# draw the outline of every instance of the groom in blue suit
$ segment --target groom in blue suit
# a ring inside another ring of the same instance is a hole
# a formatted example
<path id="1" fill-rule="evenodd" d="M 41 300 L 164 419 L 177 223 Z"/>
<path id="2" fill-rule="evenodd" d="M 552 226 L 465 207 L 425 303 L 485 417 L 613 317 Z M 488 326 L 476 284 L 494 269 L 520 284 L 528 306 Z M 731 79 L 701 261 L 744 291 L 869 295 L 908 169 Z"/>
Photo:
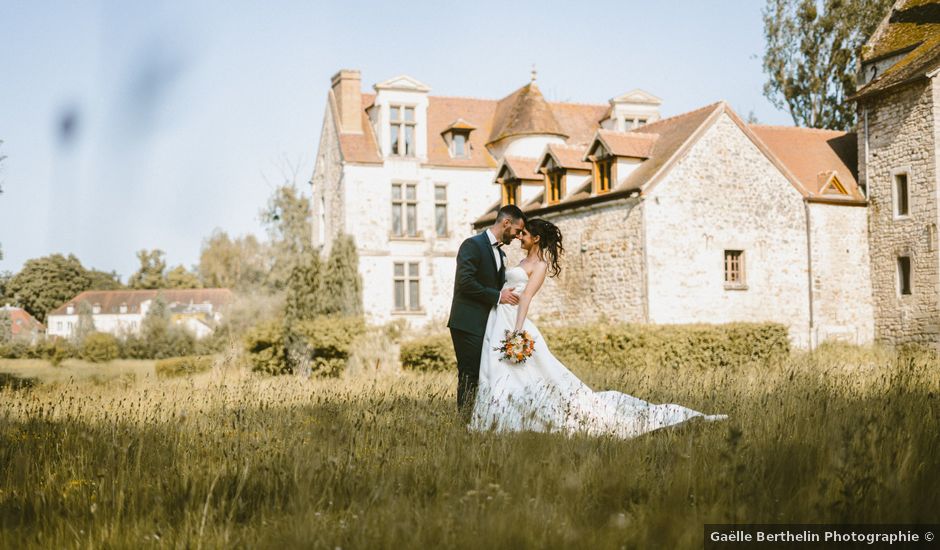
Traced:
<path id="1" fill-rule="evenodd" d="M 458 409 L 467 421 L 472 412 L 477 389 L 483 341 L 490 310 L 499 303 L 518 304 L 518 296 L 507 289 L 502 289 L 505 279 L 505 255 L 500 247 L 511 243 L 525 226 L 525 215 L 516 205 L 506 205 L 499 210 L 494 224 L 484 231 L 463 241 L 458 251 L 453 300 L 448 324 L 451 334 L 457 360 L 458 372 L 457 403 Z"/>

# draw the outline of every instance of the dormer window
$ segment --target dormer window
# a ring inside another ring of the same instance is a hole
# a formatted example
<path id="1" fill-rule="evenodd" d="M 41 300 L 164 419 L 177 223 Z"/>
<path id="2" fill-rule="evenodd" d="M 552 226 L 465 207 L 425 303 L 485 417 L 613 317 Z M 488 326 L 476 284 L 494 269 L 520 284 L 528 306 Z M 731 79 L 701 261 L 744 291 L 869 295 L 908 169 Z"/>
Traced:
<path id="1" fill-rule="evenodd" d="M 442 131 L 442 135 L 448 147 L 451 158 L 470 158 L 471 154 L 471 149 L 469 140 L 470 134 L 476 128 L 472 124 L 461 118 L 457 118 Z"/>
<path id="2" fill-rule="evenodd" d="M 597 141 L 593 152 L 589 157 L 593 163 L 593 179 L 594 183 L 593 188 L 595 194 L 601 194 L 609 192 L 612 187 L 613 175 L 614 158 L 601 142 Z"/>
<path id="3" fill-rule="evenodd" d="M 76 312 L 75 311 L 74 305 L 70 304 L 66 307 L 66 314 L 68 315 L 72 315 Z"/>
<path id="4" fill-rule="evenodd" d="M 415 156 L 415 127 L 416 123 L 415 112 L 415 108 L 411 106 L 391 105 L 389 109 L 390 113 L 389 117 L 390 121 L 390 152 L 391 156 L 411 157 Z"/>
<path id="5" fill-rule="evenodd" d="M 101 308 L 100 304 L 96 303 L 93 306 L 93 314 L 100 314 L 101 312 Z"/>
<path id="6" fill-rule="evenodd" d="M 455 131 L 452 136 L 451 149 L 451 155 L 455 158 L 467 158 L 467 146 L 468 134 L 464 132 L 457 132 Z"/>
<path id="7" fill-rule="evenodd" d="M 557 165 L 550 156 L 543 169 L 546 180 L 546 196 L 548 204 L 555 204 L 561 201 L 565 193 L 565 170 Z"/>
<path id="8" fill-rule="evenodd" d="M 520 185 L 518 181 L 509 180 L 502 183 L 502 206 L 510 205 L 514 205 L 518 206 L 520 201 Z"/>

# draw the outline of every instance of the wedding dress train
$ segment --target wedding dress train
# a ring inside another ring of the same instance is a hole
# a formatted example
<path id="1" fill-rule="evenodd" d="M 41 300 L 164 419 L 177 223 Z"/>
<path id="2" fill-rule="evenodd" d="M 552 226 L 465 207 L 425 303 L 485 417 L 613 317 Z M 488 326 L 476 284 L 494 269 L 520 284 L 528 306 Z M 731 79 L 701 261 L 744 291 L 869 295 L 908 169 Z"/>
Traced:
<path id="1" fill-rule="evenodd" d="M 707 421 L 723 420 L 727 415 L 708 415 L 674 404 L 652 404 L 624 393 L 613 391 L 594 392 L 552 355 L 542 335 L 530 320 L 525 321 L 524 328 L 536 339 L 535 350 L 526 362 L 517 364 L 500 359 L 500 352 L 494 350 L 503 338 L 506 330 L 513 330 L 518 307 L 500 303 L 490 312 L 483 346 L 477 395 L 469 428 L 473 430 L 561 432 L 568 434 L 580 433 L 630 438 L 658 429 L 679 424 L 700 417 Z M 521 294 L 528 280 L 525 270 L 519 266 L 507 269 L 505 286 Z"/>

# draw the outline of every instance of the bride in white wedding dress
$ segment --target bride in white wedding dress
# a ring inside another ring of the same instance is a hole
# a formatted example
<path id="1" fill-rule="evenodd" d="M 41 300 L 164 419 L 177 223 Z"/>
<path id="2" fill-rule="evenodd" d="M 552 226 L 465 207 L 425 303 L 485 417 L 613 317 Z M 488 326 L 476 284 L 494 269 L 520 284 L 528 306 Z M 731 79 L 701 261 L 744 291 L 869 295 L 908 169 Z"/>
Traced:
<path id="1" fill-rule="evenodd" d="M 478 389 L 469 428 L 473 430 L 558 432 L 569 434 L 609 435 L 622 438 L 630 438 L 665 427 L 672 426 L 697 418 L 707 421 L 724 420 L 727 415 L 708 415 L 674 404 L 652 404 L 632 396 L 614 391 L 594 392 L 552 355 L 538 328 L 526 318 L 529 306 L 547 276 L 556 276 L 560 271 L 558 260 L 563 251 L 561 233 L 555 225 L 543 219 L 531 219 L 518 237 L 527 255 L 520 264 L 507 270 L 505 286 L 513 289 L 520 297 L 518 305 L 499 304 L 489 313 L 481 360 Z M 533 355 L 522 363 L 501 360 L 501 351 L 496 351 L 506 331 L 527 330 L 536 339 Z"/>

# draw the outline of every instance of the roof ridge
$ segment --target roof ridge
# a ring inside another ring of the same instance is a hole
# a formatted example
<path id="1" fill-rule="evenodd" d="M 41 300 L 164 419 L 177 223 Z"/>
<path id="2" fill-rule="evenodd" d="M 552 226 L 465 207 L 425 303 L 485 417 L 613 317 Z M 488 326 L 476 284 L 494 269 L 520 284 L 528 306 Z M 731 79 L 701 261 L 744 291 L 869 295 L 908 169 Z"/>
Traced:
<path id="1" fill-rule="evenodd" d="M 654 126 L 660 125 L 667 122 L 673 122 L 679 119 L 700 113 L 707 110 L 713 111 L 727 103 L 723 100 L 720 100 L 696 109 L 668 117 L 659 119 L 655 121 L 633 129 L 629 132 L 624 132 L 626 135 L 634 132 L 639 133 L 646 133 L 646 130 Z"/>
<path id="2" fill-rule="evenodd" d="M 823 133 L 850 134 L 856 132 L 852 132 L 840 130 L 835 130 L 823 128 L 816 128 L 796 126 L 776 125 L 751 123 L 753 124 L 747 124 L 748 127 L 755 128 L 779 129 L 784 130 L 805 131 Z"/>

